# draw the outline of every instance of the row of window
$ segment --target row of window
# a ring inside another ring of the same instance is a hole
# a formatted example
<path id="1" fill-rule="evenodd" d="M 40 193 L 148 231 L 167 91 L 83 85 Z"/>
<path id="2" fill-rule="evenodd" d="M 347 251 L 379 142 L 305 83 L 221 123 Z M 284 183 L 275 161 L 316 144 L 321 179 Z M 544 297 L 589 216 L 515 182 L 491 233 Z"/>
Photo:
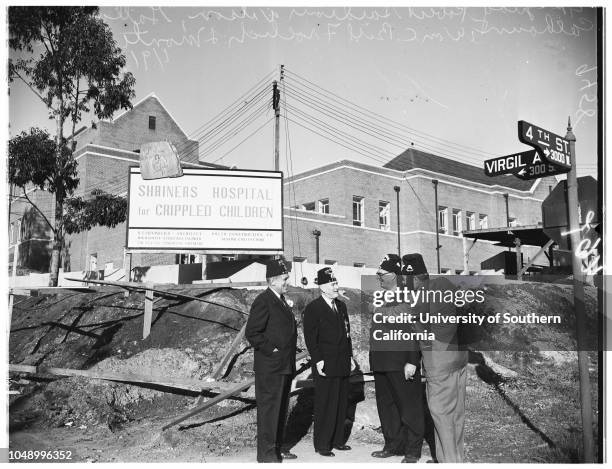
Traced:
<path id="1" fill-rule="evenodd" d="M 449 217 L 449 208 L 444 206 L 438 206 L 438 232 L 445 234 L 451 234 L 458 236 L 464 230 L 463 211 L 459 209 L 452 209 L 452 227 L 449 227 L 448 219 Z M 465 230 L 486 229 L 489 227 L 487 214 L 465 211 Z M 390 218 L 391 204 L 387 201 L 379 201 L 378 210 L 378 225 L 379 229 L 387 231 L 391 230 L 391 216 Z M 352 203 L 352 210 L 353 226 L 364 226 L 364 197 L 360 196 L 353 196 Z M 320 213 L 326 214 L 330 214 L 330 208 L 329 199 L 322 199 L 315 202 L 304 204 L 299 208 Z M 509 217 L 509 226 L 517 226 L 518 223 L 515 217 Z"/>
<path id="2" fill-rule="evenodd" d="M 390 202 L 384 201 L 379 201 L 378 214 L 378 223 L 379 229 L 388 231 L 391 229 L 390 212 Z M 364 197 L 360 196 L 353 196 L 352 209 L 353 226 L 364 226 Z M 319 213 L 326 214 L 330 214 L 330 208 L 329 199 L 322 199 L 315 202 L 306 203 L 299 206 L 294 207 L 309 211 L 316 211 Z"/>
<path id="3" fill-rule="evenodd" d="M 452 209 L 452 231 L 449 230 L 448 221 L 449 208 L 444 206 L 438 206 L 438 232 L 445 234 L 451 234 L 456 236 L 460 235 L 463 230 L 463 211 L 459 209 Z M 478 229 L 486 229 L 489 227 L 487 214 L 478 213 L 478 219 L 475 217 L 477 216 L 476 212 L 466 211 L 465 214 L 465 230 L 468 231 Z M 517 226 L 519 221 L 514 217 L 509 217 L 509 226 Z M 478 220 L 478 228 L 476 228 L 476 223 Z"/>

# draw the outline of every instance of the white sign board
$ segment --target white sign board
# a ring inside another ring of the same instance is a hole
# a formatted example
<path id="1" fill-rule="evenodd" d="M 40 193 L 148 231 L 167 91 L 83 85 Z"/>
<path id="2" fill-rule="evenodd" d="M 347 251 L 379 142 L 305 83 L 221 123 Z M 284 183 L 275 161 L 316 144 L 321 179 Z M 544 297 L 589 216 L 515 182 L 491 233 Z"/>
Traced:
<path id="1" fill-rule="evenodd" d="M 129 200 L 127 226 L 127 248 L 132 250 L 222 252 L 244 252 L 277 253 L 283 250 L 282 172 L 205 169 L 184 169 L 182 178 L 143 180 L 139 167 L 131 167 L 129 173 Z"/>

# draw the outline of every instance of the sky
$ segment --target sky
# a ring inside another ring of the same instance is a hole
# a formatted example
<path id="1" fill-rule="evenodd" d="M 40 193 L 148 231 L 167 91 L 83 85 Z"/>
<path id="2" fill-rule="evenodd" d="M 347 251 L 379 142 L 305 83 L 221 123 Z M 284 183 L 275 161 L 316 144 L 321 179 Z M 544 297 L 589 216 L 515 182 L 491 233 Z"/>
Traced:
<path id="1" fill-rule="evenodd" d="M 280 98 L 303 111 L 309 107 L 285 89 L 311 91 L 301 98 L 325 107 L 336 98 L 360 107 L 359 116 L 375 113 L 405 132 L 406 140 L 392 145 L 372 131 L 369 136 L 348 127 L 351 141 L 366 141 L 381 149 L 377 157 L 342 146 L 303 128 L 298 118 L 281 107 L 280 169 L 291 175 L 344 158 L 380 166 L 409 146 L 480 166 L 485 159 L 530 149 L 517 139 L 517 120 L 524 120 L 563 136 L 570 116 L 577 140 L 576 157 L 579 175 L 596 173 L 597 70 L 596 21 L 594 8 L 411 8 L 311 7 L 234 8 L 232 7 L 102 7 L 100 12 L 127 58 L 127 68 L 136 78 L 136 100 L 154 92 L 189 136 L 202 137 L 204 125 L 267 77 L 264 87 L 279 79 L 279 66 L 284 64 L 286 87 Z M 201 143 L 201 155 L 205 161 L 256 169 L 273 169 L 273 112 L 268 108 L 257 121 L 213 152 L 210 141 Z M 24 85 L 13 83 L 9 100 L 10 135 L 35 125 L 54 129 L 45 108 Z M 324 125 L 337 125 L 338 120 L 327 117 Z"/>

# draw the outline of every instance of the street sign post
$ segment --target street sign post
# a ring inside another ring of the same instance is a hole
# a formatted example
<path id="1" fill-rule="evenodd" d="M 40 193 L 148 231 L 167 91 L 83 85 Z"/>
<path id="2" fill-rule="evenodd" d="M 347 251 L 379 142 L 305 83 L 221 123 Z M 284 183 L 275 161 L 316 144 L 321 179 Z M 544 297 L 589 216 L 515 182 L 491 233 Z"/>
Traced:
<path id="1" fill-rule="evenodd" d="M 519 141 L 538 149 L 548 162 L 565 167 L 568 171 L 572 166 L 572 158 L 570 148 L 570 142 L 566 139 L 553 133 L 522 120 L 518 122 L 518 133 Z"/>

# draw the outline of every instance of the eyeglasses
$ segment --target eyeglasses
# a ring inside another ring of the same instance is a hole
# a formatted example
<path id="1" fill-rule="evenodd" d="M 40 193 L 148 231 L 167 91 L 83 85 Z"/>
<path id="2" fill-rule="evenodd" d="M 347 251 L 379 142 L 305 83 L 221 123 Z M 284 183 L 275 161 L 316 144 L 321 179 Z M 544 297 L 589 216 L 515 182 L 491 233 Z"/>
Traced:
<path id="1" fill-rule="evenodd" d="M 382 279 L 386 277 L 391 275 L 396 276 L 396 274 L 392 272 L 388 272 L 384 273 L 378 273 L 376 274 L 379 279 Z"/>

